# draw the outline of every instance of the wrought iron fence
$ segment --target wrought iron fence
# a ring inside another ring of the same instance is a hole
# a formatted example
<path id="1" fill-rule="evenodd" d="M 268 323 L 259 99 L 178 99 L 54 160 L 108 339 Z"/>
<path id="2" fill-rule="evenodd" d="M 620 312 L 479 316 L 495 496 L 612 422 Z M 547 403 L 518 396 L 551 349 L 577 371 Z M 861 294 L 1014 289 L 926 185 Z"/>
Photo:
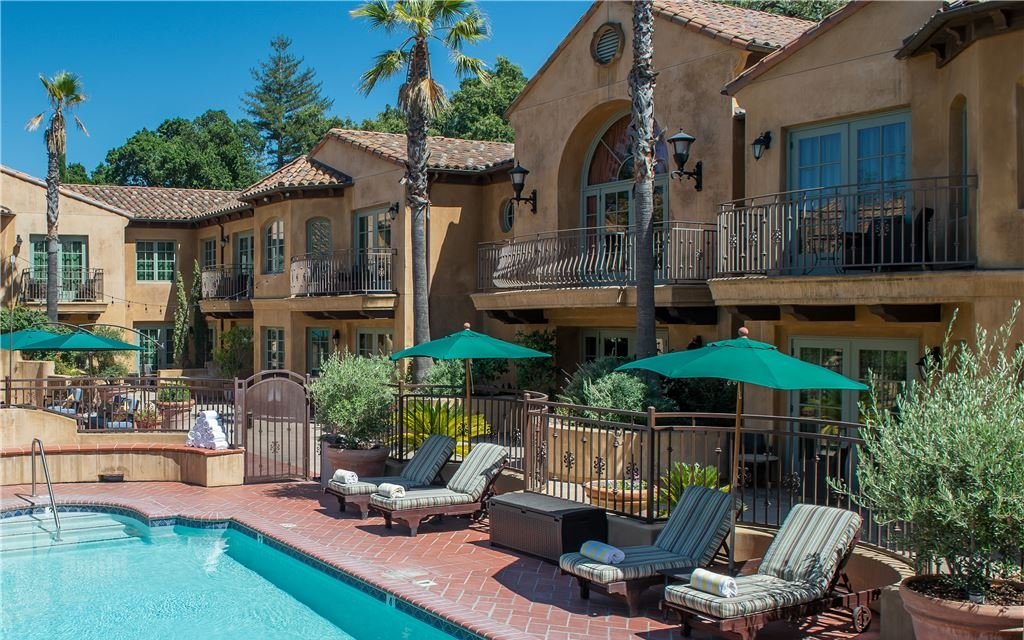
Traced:
<path id="1" fill-rule="evenodd" d="M 103 269 L 63 268 L 58 275 L 60 280 L 58 294 L 58 301 L 63 302 L 94 302 L 103 301 Z M 22 277 L 22 295 L 25 302 L 41 302 L 46 300 L 46 292 L 48 279 L 45 270 L 31 269 L 24 269 Z"/>
<path id="2" fill-rule="evenodd" d="M 373 249 L 349 249 L 330 252 L 312 253 L 292 257 L 290 269 L 290 289 L 293 296 L 334 295 L 356 293 L 388 293 L 394 290 L 392 277 L 394 249 L 388 248 Z"/>
<path id="3" fill-rule="evenodd" d="M 592 227 L 545 233 L 501 242 L 483 243 L 478 249 L 478 289 L 483 290 L 561 287 L 578 287 L 635 284 L 637 232 L 629 227 Z M 716 262 L 715 224 L 675 221 L 656 224 L 654 233 L 655 280 L 659 283 L 702 283 L 711 277 Z"/>
<path id="4" fill-rule="evenodd" d="M 718 273 L 725 275 L 769 274 L 798 275 L 814 273 L 845 273 L 970 266 L 975 260 L 971 227 L 976 214 L 977 176 L 923 178 L 873 183 L 862 183 L 768 194 L 720 204 L 718 219 Z"/>
<path id="5" fill-rule="evenodd" d="M 251 266 L 216 266 L 204 268 L 201 277 L 201 289 L 203 299 L 238 300 L 250 299 L 253 295 L 253 272 Z"/>

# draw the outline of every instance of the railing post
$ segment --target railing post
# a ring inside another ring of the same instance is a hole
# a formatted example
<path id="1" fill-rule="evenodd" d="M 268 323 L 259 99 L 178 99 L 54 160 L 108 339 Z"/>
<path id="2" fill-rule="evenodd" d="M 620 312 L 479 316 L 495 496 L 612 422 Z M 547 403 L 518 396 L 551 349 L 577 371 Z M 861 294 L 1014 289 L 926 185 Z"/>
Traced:
<path id="1" fill-rule="evenodd" d="M 536 491 L 535 462 L 536 457 L 534 449 L 534 427 L 532 421 L 530 405 L 528 392 L 523 391 L 523 460 L 524 486 L 526 491 Z"/>
<path id="2" fill-rule="evenodd" d="M 655 514 L 654 510 L 655 502 L 655 481 L 657 477 L 657 471 L 655 467 L 656 455 L 655 433 L 656 419 L 656 409 L 651 405 L 647 410 L 647 427 L 646 431 L 648 435 L 647 461 L 646 510 L 646 521 L 649 525 L 654 522 Z"/>
<path id="3" fill-rule="evenodd" d="M 9 372 L 5 377 L 5 406 L 9 408 L 12 406 L 12 377 Z"/>

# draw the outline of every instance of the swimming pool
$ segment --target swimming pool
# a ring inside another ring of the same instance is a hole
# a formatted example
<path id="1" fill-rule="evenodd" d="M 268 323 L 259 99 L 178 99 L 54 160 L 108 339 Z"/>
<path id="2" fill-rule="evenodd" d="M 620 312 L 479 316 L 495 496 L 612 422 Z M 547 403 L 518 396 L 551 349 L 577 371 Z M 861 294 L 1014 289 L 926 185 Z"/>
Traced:
<path id="1" fill-rule="evenodd" d="M 51 539 L 52 521 L 44 512 L 0 518 L 0 602 L 0 636 L 24 640 L 72 638 L 106 640 L 154 638 L 182 638 L 198 640 L 271 639 L 435 640 L 478 637 L 340 572 L 234 522 L 214 523 L 171 519 L 147 523 L 123 514 L 65 511 L 61 507 L 62 539 L 55 545 Z"/>

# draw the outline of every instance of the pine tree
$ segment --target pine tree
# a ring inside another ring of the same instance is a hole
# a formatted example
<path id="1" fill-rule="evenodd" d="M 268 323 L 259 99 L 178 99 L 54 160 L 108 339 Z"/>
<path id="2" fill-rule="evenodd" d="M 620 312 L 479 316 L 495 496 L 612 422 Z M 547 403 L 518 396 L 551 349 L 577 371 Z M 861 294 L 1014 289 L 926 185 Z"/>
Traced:
<path id="1" fill-rule="evenodd" d="M 268 60 L 250 71 L 257 84 L 255 89 L 246 93 L 242 100 L 245 112 L 251 116 L 266 142 L 271 168 L 275 170 L 310 149 L 329 127 L 324 116 L 334 102 L 322 95 L 322 83 L 316 81 L 314 69 L 302 66 L 305 60 L 288 51 L 293 41 L 280 34 L 271 41 L 272 52 Z"/>

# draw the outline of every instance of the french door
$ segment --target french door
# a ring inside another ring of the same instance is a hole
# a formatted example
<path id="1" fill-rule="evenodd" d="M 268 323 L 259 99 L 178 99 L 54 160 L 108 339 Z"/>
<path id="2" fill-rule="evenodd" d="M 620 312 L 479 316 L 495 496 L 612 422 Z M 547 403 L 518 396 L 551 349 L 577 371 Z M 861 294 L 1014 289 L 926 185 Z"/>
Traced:
<path id="1" fill-rule="evenodd" d="M 251 231 L 246 233 L 240 233 L 235 235 L 234 250 L 234 259 L 235 265 L 241 273 L 250 274 L 254 272 L 254 262 L 255 258 L 254 243 L 254 236 Z"/>
<path id="2" fill-rule="evenodd" d="M 88 277 L 87 239 L 83 237 L 60 237 L 58 247 L 59 301 L 73 301 L 78 299 L 80 288 Z M 45 236 L 32 236 L 32 278 L 37 281 L 45 283 L 47 278 L 47 241 Z M 42 296 L 45 297 L 45 289 Z"/>
<path id="3" fill-rule="evenodd" d="M 636 219 L 632 181 L 620 181 L 587 188 L 584 197 L 583 225 L 585 236 L 582 240 L 586 258 L 582 265 L 586 273 L 612 280 L 635 279 L 635 249 L 636 235 L 633 231 Z M 655 179 L 652 219 L 655 226 L 655 268 L 656 274 L 662 270 L 664 263 L 662 256 L 665 250 L 666 240 L 663 236 L 661 224 L 666 218 L 665 180 Z"/>

